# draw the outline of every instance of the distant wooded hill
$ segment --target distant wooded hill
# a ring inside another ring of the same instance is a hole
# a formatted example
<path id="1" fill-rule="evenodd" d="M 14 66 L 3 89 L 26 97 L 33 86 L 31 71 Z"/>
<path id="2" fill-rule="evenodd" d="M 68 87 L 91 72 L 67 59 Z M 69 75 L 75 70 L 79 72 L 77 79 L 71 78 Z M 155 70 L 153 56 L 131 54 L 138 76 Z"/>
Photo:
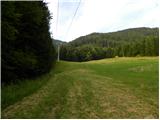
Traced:
<path id="1" fill-rule="evenodd" d="M 52 39 L 52 42 L 55 48 L 57 48 L 58 45 L 66 44 L 68 42 L 60 41 L 62 40 Z"/>
<path id="2" fill-rule="evenodd" d="M 111 58 L 117 56 L 121 56 L 119 57 L 126 56 L 158 56 L 159 54 L 159 28 L 150 28 L 143 27 L 139 28 L 136 28 L 128 29 L 120 31 L 107 33 L 94 33 L 84 36 L 82 36 L 66 44 L 61 45 L 61 50 L 60 59 L 64 60 L 73 61 L 84 61 L 100 59 L 105 58 Z"/>

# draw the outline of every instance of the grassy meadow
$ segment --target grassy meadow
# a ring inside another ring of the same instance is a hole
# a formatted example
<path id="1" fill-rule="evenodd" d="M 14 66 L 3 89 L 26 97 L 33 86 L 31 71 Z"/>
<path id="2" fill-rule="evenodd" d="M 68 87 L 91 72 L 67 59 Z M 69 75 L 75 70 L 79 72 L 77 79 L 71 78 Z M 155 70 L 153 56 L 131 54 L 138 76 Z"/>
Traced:
<path id="1" fill-rule="evenodd" d="M 107 59 L 85 62 L 69 62 L 63 61 L 57 62 L 54 68 L 50 73 L 40 77 L 38 80 L 26 80 L 26 82 L 20 83 L 17 85 L 10 85 L 6 87 L 2 87 L 2 118 L 159 118 L 159 99 L 158 95 L 159 87 L 158 57 L 132 57 L 124 58 L 117 58 Z"/>

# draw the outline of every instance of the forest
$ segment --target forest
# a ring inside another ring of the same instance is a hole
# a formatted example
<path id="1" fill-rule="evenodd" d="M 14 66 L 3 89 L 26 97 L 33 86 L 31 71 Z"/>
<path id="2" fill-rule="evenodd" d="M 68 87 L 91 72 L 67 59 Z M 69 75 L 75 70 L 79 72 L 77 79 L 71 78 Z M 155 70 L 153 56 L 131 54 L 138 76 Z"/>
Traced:
<path id="1" fill-rule="evenodd" d="M 49 11 L 45 3 L 41 1 L 31 2 L 27 2 L 23 1 L 19 2 L 13 1 L 11 2 L 7 1 L 3 1 L 1 4 L 1 8 L 2 12 L 1 17 L 1 30 L 2 28 L 1 37 L 2 42 L 1 51 L 1 55 L 2 59 L 1 61 L 2 69 L 1 67 L 2 82 L 3 84 L 16 82 L 19 79 L 33 78 L 49 71 L 54 63 L 55 59 L 55 50 L 50 36 L 49 27 L 49 21 L 51 18 Z"/>
<path id="2" fill-rule="evenodd" d="M 84 36 L 82 36 L 66 44 L 62 44 L 61 47 L 60 58 L 61 60 L 74 61 L 85 61 L 101 59 L 105 58 L 122 57 L 126 57 L 145 56 L 158 56 L 159 54 L 159 29 L 157 28 L 148 28 L 142 27 L 140 28 L 136 28 L 128 29 L 120 31 L 107 33 L 94 33 Z"/>

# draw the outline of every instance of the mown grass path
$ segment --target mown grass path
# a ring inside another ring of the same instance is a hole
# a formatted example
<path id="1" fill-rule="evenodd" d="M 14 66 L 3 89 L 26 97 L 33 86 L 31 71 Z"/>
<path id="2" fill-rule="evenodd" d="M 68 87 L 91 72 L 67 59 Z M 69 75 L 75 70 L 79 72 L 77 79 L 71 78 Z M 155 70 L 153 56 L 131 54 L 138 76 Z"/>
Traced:
<path id="1" fill-rule="evenodd" d="M 80 63 L 70 62 L 66 62 L 62 61 L 57 63 L 54 72 L 50 77 L 46 84 L 42 86 L 39 90 L 30 95 L 25 97 L 21 100 L 12 105 L 9 106 L 2 111 L 2 118 L 159 118 L 158 109 L 158 57 L 153 57 L 151 58 L 147 57 L 139 58 L 121 58 L 107 59 L 96 61 L 86 62 Z"/>

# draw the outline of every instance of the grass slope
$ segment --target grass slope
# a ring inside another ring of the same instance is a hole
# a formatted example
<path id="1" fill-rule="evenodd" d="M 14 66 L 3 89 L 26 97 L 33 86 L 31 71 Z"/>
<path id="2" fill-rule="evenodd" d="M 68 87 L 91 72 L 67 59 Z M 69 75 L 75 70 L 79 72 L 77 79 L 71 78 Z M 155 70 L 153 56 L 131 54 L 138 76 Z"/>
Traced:
<path id="1" fill-rule="evenodd" d="M 45 84 L 35 92 L 27 96 L 2 110 L 2 118 L 159 118 L 158 107 L 158 81 L 158 57 L 140 57 L 138 58 L 117 58 L 86 62 L 79 63 L 73 62 L 66 62 L 62 61 L 57 63 L 55 69 L 53 73 L 49 78 L 46 84 Z M 16 89 L 15 91 L 10 91 L 8 94 L 12 95 L 12 92 L 16 93 Z M 3 95 L 1 100 L 3 101 L 4 97 Z M 5 90 L 5 88 L 1 91 Z"/>

